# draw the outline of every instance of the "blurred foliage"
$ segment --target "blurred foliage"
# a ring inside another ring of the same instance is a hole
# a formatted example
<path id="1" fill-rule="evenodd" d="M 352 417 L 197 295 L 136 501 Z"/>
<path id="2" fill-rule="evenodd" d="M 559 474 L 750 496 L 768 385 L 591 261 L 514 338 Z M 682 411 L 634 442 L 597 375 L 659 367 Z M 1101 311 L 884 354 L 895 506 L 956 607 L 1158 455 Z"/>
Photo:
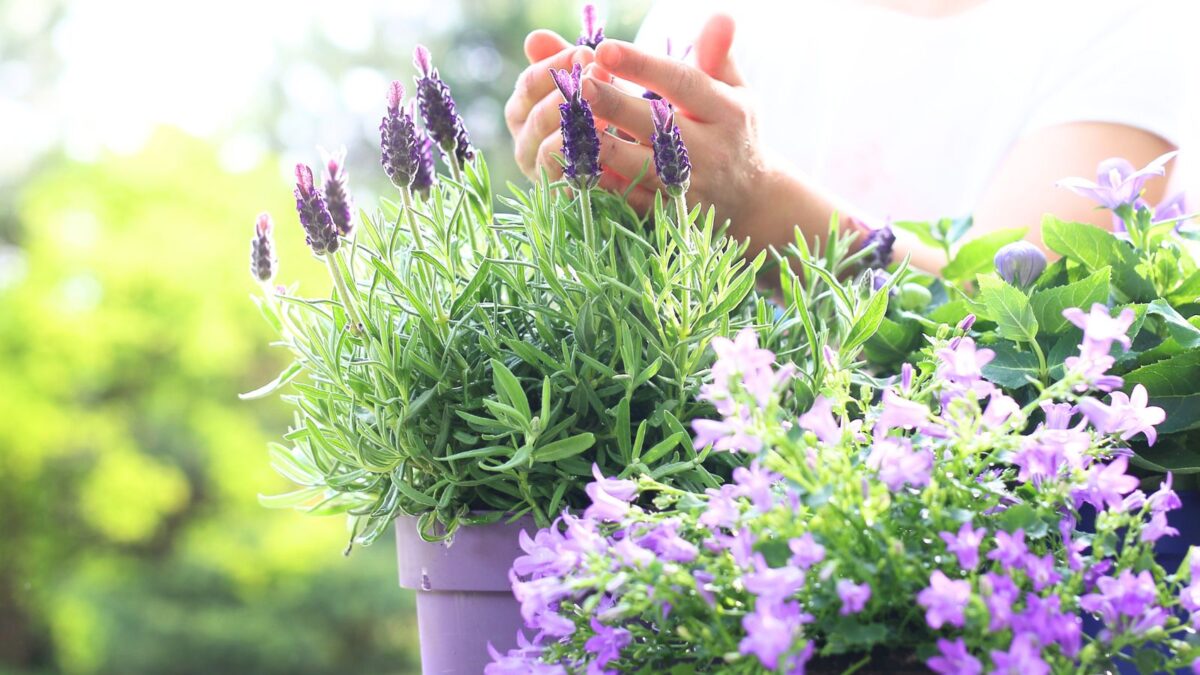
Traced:
<path id="1" fill-rule="evenodd" d="M 340 522 L 261 510 L 254 495 L 283 488 L 265 463 L 266 431 L 287 425 L 283 409 L 271 403 L 240 404 L 234 394 L 252 388 L 281 367 L 262 322 L 249 300 L 248 243 L 255 213 L 265 206 L 280 215 L 282 272 L 313 292 L 323 292 L 328 281 L 321 266 L 311 261 L 290 211 L 289 191 L 270 166 L 239 175 L 224 175 L 206 143 L 164 131 L 134 158 L 107 157 L 93 166 L 60 162 L 30 182 L 19 196 L 25 276 L 0 292 L 0 512 L 5 528 L 0 543 L 0 671 L 87 673 L 411 673 L 415 653 L 410 599 L 396 587 L 393 556 L 386 543 L 342 560 L 344 532 Z"/>

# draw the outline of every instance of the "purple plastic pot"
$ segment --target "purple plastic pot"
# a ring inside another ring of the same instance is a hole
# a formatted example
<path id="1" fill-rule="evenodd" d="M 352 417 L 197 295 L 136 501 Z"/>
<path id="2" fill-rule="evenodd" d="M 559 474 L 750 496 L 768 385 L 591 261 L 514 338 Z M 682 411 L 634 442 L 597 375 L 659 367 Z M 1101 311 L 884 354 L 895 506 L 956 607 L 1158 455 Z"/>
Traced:
<path id="1" fill-rule="evenodd" d="M 463 526 L 454 534 L 451 544 L 425 542 L 417 532 L 417 518 L 402 516 L 395 520 L 400 587 L 416 590 L 422 671 L 426 675 L 479 675 L 491 660 L 487 648 L 489 642 L 502 652 L 516 646 L 516 634 L 523 626 L 518 604 L 512 594 L 508 573 L 513 561 L 521 554 L 518 535 L 523 528 L 532 534 L 537 529 L 532 518 L 522 518 L 512 524 L 503 522 L 479 526 Z"/>

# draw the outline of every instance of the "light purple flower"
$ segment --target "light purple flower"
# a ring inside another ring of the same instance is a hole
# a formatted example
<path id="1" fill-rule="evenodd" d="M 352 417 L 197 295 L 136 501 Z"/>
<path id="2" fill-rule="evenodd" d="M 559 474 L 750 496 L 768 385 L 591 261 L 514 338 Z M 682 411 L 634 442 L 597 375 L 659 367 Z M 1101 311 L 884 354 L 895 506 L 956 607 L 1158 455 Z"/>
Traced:
<path id="1" fill-rule="evenodd" d="M 632 640 L 632 634 L 627 630 L 606 625 L 593 617 L 590 621 L 593 634 L 586 642 L 584 646 L 585 650 L 595 655 L 595 665 L 602 667 L 610 662 L 619 658 L 621 650 L 628 646 Z"/>
<path id="2" fill-rule="evenodd" d="M 700 524 L 708 528 L 713 529 L 724 527 L 732 527 L 737 521 L 740 515 L 740 509 L 738 503 L 739 486 L 731 484 L 726 484 L 718 488 L 710 488 L 705 491 L 709 498 L 707 506 L 701 514 L 698 520 Z"/>
<path id="3" fill-rule="evenodd" d="M 945 542 L 949 552 L 955 555 L 961 568 L 970 571 L 977 568 L 979 561 L 978 550 L 986 531 L 985 528 L 972 529 L 970 521 L 962 524 L 957 534 L 946 532 L 939 533 L 940 538 Z"/>
<path id="4" fill-rule="evenodd" d="M 930 586 L 920 592 L 917 597 L 918 603 L 926 609 L 926 622 L 932 629 L 939 629 L 947 623 L 960 628 L 965 624 L 964 612 L 972 594 L 970 584 L 964 580 L 951 580 L 940 570 L 935 570 L 930 577 Z"/>
<path id="5" fill-rule="evenodd" d="M 605 39 L 603 28 L 603 24 L 599 21 L 595 5 L 589 3 L 584 5 L 582 12 L 583 26 L 583 32 L 577 40 L 576 44 L 580 46 L 587 46 L 594 49 Z"/>
<path id="6" fill-rule="evenodd" d="M 1107 464 L 1098 462 L 1088 468 L 1085 485 L 1073 493 L 1075 497 L 1093 505 L 1098 509 L 1110 508 L 1119 511 L 1123 505 L 1123 496 L 1137 488 L 1139 482 L 1137 478 L 1126 474 L 1129 458 L 1122 456 Z"/>
<path id="7" fill-rule="evenodd" d="M 1111 393 L 1110 404 L 1106 405 L 1093 398 L 1084 398 L 1079 401 L 1078 408 L 1099 432 L 1107 434 L 1119 434 L 1122 440 L 1128 440 L 1140 433 L 1145 435 L 1149 445 L 1153 445 L 1157 437 L 1155 426 L 1165 421 L 1165 412 L 1161 407 L 1148 405 L 1148 392 L 1142 384 L 1136 384 L 1130 395 L 1118 391 Z"/>
<path id="8" fill-rule="evenodd" d="M 1144 527 L 1140 536 L 1140 540 L 1144 542 L 1154 542 L 1165 536 L 1178 536 L 1180 532 L 1176 528 L 1169 526 L 1165 512 L 1153 513 L 1150 520 Z"/>
<path id="9" fill-rule="evenodd" d="M 635 542 L 632 537 L 626 536 L 611 547 L 611 555 L 623 565 L 632 568 L 641 568 L 651 564 L 656 560 L 655 554 L 651 551 Z"/>
<path id="10" fill-rule="evenodd" d="M 811 621 L 811 617 L 801 612 L 800 605 L 794 602 L 780 603 L 758 601 L 753 612 L 744 616 L 742 623 L 747 635 L 740 642 L 739 649 L 741 654 L 754 654 L 765 668 L 772 670 L 777 669 L 781 657 L 791 650 L 800 633 L 803 624 Z"/>
<path id="11" fill-rule="evenodd" d="M 743 576 L 743 585 L 747 591 L 757 596 L 762 600 L 775 601 L 783 601 L 796 593 L 805 586 L 806 576 L 802 569 L 788 565 L 776 568 L 770 567 L 761 555 L 755 555 L 753 559 L 752 570 Z"/>
<path id="12" fill-rule="evenodd" d="M 638 540 L 638 544 L 654 552 L 663 560 L 679 563 L 687 563 L 695 560 L 699 553 L 698 547 L 678 535 L 679 524 L 678 520 L 667 520 Z"/>
<path id="13" fill-rule="evenodd" d="M 1087 611 L 1100 614 L 1107 625 L 1112 626 L 1117 624 L 1121 617 L 1141 617 L 1157 600 L 1157 587 L 1149 571 L 1143 571 L 1136 576 L 1127 568 L 1117 577 L 1105 576 L 1097 579 L 1098 592 L 1086 594 L 1080 598 L 1080 606 Z"/>
<path id="14" fill-rule="evenodd" d="M 836 585 L 836 591 L 842 603 L 839 614 L 845 616 L 861 612 L 871 597 L 871 588 L 868 583 L 856 584 L 852 581 L 845 579 L 840 579 Z"/>
<path id="15" fill-rule="evenodd" d="M 1159 489 L 1147 498 L 1153 513 L 1164 513 L 1168 511 L 1178 509 L 1182 507 L 1182 503 L 1178 495 L 1173 489 L 1173 474 L 1169 471 L 1160 485 Z"/>
<path id="16" fill-rule="evenodd" d="M 825 558 L 825 548 L 815 540 L 811 533 L 806 533 L 789 541 L 789 548 L 793 554 L 791 563 L 803 569 L 808 569 Z"/>
<path id="17" fill-rule="evenodd" d="M 930 411 L 926 405 L 903 398 L 892 389 L 888 389 L 883 392 L 882 403 L 882 409 L 874 425 L 873 431 L 875 438 L 881 438 L 894 428 L 925 430 L 931 426 L 929 421 Z"/>
<path id="18" fill-rule="evenodd" d="M 593 463 L 593 474 L 596 480 L 585 487 L 586 494 L 592 499 L 592 505 L 586 509 L 584 517 L 590 519 L 613 521 L 620 521 L 630 510 L 629 502 L 637 495 L 637 483 L 632 481 L 606 478 L 602 476 L 597 465 Z"/>
<path id="19" fill-rule="evenodd" d="M 994 667 L 988 675 L 1049 675 L 1050 669 L 1040 655 L 1041 651 L 1033 635 L 1029 633 L 1024 633 L 1014 637 L 1008 651 L 991 650 L 990 654 Z"/>
<path id="20" fill-rule="evenodd" d="M 982 664 L 967 651 L 965 641 L 961 637 L 951 641 L 941 637 L 937 642 L 939 655 L 928 659 L 926 663 L 930 670 L 939 675 L 982 675 Z"/>
<path id="21" fill-rule="evenodd" d="M 518 632 L 518 647 L 510 650 L 504 655 L 500 654 L 489 641 L 488 650 L 493 661 L 484 667 L 484 675 L 567 675 L 562 665 L 541 663 L 540 659 L 543 649 L 535 643 L 531 643 L 522 633 Z"/>
<path id="22" fill-rule="evenodd" d="M 1022 561 L 1026 572 L 1035 590 L 1039 592 L 1047 587 L 1059 582 L 1062 578 L 1056 569 L 1056 561 L 1053 554 L 1048 553 L 1041 557 L 1031 554 L 1027 554 Z"/>
<path id="23" fill-rule="evenodd" d="M 1063 310 L 1062 315 L 1083 331 L 1084 335 L 1081 351 L 1081 356 L 1108 356 L 1113 342 L 1117 342 L 1127 349 L 1131 347 L 1131 341 L 1127 333 L 1137 315 L 1131 308 L 1125 308 L 1115 318 L 1104 304 L 1095 303 L 1086 315 L 1081 308 L 1070 308 Z"/>
<path id="24" fill-rule="evenodd" d="M 564 546 L 565 538 L 556 525 L 538 530 L 532 539 L 524 529 L 519 534 L 519 543 L 525 554 L 515 559 L 512 566 L 513 572 L 521 577 L 561 576 L 576 566 L 580 559 L 579 553 Z"/>
<path id="25" fill-rule="evenodd" d="M 995 353 L 992 349 L 978 348 L 972 338 L 964 336 L 956 341 L 953 347 L 942 348 L 936 354 L 941 360 L 938 370 L 939 377 L 944 378 L 954 383 L 970 387 L 983 379 L 982 368 L 994 359 Z"/>
<path id="26" fill-rule="evenodd" d="M 910 439 L 905 438 L 887 437 L 876 440 L 867 459 L 867 465 L 878 470 L 879 479 L 893 492 L 898 491 L 906 485 L 921 487 L 928 485 L 931 477 L 933 458 L 932 452 L 928 450 L 913 450 Z"/>
<path id="27" fill-rule="evenodd" d="M 767 404 L 782 381 L 791 375 L 791 369 L 782 369 L 777 373 L 773 368 L 776 357 L 770 350 L 759 348 L 756 332 L 751 328 L 744 328 L 731 340 L 724 337 L 716 337 L 711 341 L 716 358 L 711 370 L 712 381 L 701 388 L 700 399 L 713 403 L 720 414 L 728 416 L 735 412 L 729 386 L 736 381 L 763 406 Z"/>
<path id="28" fill-rule="evenodd" d="M 1014 581 L 1007 576 L 993 572 L 987 572 L 980 580 L 980 589 L 990 616 L 989 625 L 989 630 L 995 631 L 1004 630 L 1010 627 L 1013 617 L 1012 605 L 1019 596 L 1020 592 Z"/>
<path id="29" fill-rule="evenodd" d="M 813 432 L 822 443 L 833 445 L 842 438 L 842 428 L 832 414 L 832 401 L 819 394 L 814 401 L 812 407 L 798 418 L 798 424 L 801 428 Z"/>
<path id="30" fill-rule="evenodd" d="M 1007 283 L 1020 289 L 1027 289 L 1040 277 L 1047 264 L 1047 259 L 1044 253 L 1038 247 L 1027 241 L 1022 240 L 1005 245 L 998 250 L 994 257 L 994 265 L 999 276 Z"/>
<path id="31" fill-rule="evenodd" d="M 1025 541 L 1025 533 L 1023 529 L 1018 529 L 1011 534 L 1003 531 L 998 531 L 995 536 L 996 549 L 987 554 L 987 559 L 998 562 L 1006 570 L 1019 567 L 1027 552 Z"/>
<path id="32" fill-rule="evenodd" d="M 753 432 L 750 410 L 740 405 L 737 411 L 720 420 L 694 419 L 691 424 L 694 433 L 693 446 L 698 450 L 711 445 L 715 451 L 734 452 L 744 452 L 757 455 L 761 450 L 763 443 Z"/>
<path id="33" fill-rule="evenodd" d="M 773 488 L 781 478 L 781 476 L 761 466 L 762 465 L 756 460 L 751 462 L 750 467 L 737 467 L 732 474 L 733 481 L 738 487 L 737 495 L 749 498 L 756 509 L 761 512 L 765 512 L 771 509 L 774 504 Z"/>
<path id="34" fill-rule="evenodd" d="M 1096 183 L 1082 178 L 1067 178 L 1059 181 L 1057 185 L 1090 199 L 1111 210 L 1133 205 L 1140 195 L 1147 180 L 1154 176 L 1164 176 L 1166 172 L 1165 166 L 1177 153 L 1173 151 L 1162 155 L 1140 170 L 1135 169 L 1127 160 L 1120 158 L 1110 158 L 1098 166 Z"/>

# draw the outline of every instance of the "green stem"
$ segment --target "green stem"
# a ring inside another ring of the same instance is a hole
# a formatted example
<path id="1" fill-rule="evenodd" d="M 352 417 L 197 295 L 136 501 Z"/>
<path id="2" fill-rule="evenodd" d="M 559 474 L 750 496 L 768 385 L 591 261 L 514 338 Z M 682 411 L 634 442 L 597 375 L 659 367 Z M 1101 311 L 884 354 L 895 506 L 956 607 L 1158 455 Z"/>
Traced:
<path id="1" fill-rule="evenodd" d="M 352 334 L 365 334 L 365 326 L 358 311 L 355 301 L 349 290 L 343 275 L 343 262 L 338 251 L 331 252 L 325 255 L 328 268 L 351 324 L 350 329 Z"/>
<path id="2" fill-rule="evenodd" d="M 425 248 L 421 232 L 413 206 L 412 192 L 410 187 L 406 187 L 401 191 L 402 199 L 402 204 L 407 216 L 414 240 L 418 249 L 423 249 Z"/>
<path id="3" fill-rule="evenodd" d="M 590 189 L 583 189 L 579 191 L 580 193 L 580 203 L 582 228 L 585 245 L 590 251 L 594 245 L 595 235 L 593 231 L 594 227 L 590 195 Z"/>
<path id="4" fill-rule="evenodd" d="M 1038 359 L 1039 365 L 1039 381 L 1044 384 L 1048 384 L 1049 373 L 1046 358 L 1042 349 L 1035 339 L 1028 341 Z"/>
<path id="5" fill-rule="evenodd" d="M 677 226 L 683 231 L 689 226 L 688 216 L 688 209 L 686 203 L 685 195 L 682 192 L 674 197 L 677 219 Z"/>

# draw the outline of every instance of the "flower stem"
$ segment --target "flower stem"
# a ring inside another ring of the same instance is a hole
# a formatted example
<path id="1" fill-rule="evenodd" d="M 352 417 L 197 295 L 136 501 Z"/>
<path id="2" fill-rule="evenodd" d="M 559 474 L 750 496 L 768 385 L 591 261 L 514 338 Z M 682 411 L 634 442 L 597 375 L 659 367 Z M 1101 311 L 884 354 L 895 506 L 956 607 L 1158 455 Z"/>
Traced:
<path id="1" fill-rule="evenodd" d="M 591 206 L 590 189 L 582 189 L 580 192 L 580 200 L 581 218 L 583 234 L 585 245 L 590 251 L 593 246 L 595 237 L 593 218 Z"/>
<path id="2" fill-rule="evenodd" d="M 335 251 L 326 255 L 326 260 L 329 271 L 351 324 L 350 330 L 353 335 L 365 334 L 365 326 L 358 311 L 355 301 L 349 290 L 343 275 L 344 264 L 338 252 Z"/>
<path id="3" fill-rule="evenodd" d="M 688 218 L 688 210 L 684 194 L 675 195 L 674 200 L 677 217 L 677 224 L 682 233 L 689 225 Z"/>
<path id="4" fill-rule="evenodd" d="M 1044 385 L 1048 383 L 1049 373 L 1046 358 L 1042 349 L 1035 339 L 1028 341 L 1031 347 L 1038 359 L 1039 365 L 1039 379 Z"/>

